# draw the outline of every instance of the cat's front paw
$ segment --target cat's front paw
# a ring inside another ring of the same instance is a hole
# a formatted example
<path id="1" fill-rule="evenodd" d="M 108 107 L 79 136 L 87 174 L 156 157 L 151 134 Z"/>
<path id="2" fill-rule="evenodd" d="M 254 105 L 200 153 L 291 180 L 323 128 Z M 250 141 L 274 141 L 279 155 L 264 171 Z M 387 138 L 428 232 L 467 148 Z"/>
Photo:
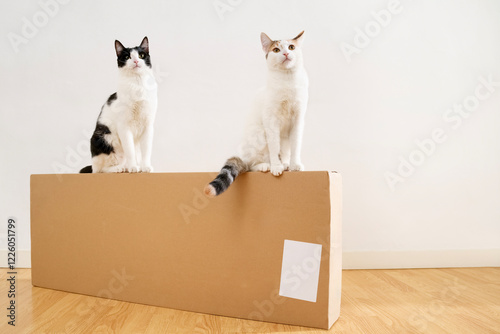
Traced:
<path id="1" fill-rule="evenodd" d="M 304 166 L 300 163 L 291 163 L 289 169 L 291 171 L 302 171 L 304 170 Z"/>
<path id="2" fill-rule="evenodd" d="M 136 165 L 130 165 L 132 166 L 127 166 L 126 171 L 130 173 L 136 173 L 140 172 L 140 170 L 138 166 Z"/>
<path id="3" fill-rule="evenodd" d="M 270 170 L 270 164 L 268 163 L 262 163 L 258 164 L 252 168 L 252 171 L 269 172 Z"/>
<path id="4" fill-rule="evenodd" d="M 126 171 L 126 168 L 122 165 L 118 165 L 116 166 L 110 167 L 107 171 L 107 172 L 112 173 L 122 173 Z"/>
<path id="5" fill-rule="evenodd" d="M 145 166 L 141 166 L 141 170 L 140 171 L 144 173 L 149 173 L 153 172 L 153 167 L 149 165 Z"/>
<path id="6" fill-rule="evenodd" d="M 283 173 L 284 169 L 284 166 L 281 164 L 275 164 L 271 165 L 271 170 L 270 168 L 271 173 L 275 176 L 279 176 Z"/>

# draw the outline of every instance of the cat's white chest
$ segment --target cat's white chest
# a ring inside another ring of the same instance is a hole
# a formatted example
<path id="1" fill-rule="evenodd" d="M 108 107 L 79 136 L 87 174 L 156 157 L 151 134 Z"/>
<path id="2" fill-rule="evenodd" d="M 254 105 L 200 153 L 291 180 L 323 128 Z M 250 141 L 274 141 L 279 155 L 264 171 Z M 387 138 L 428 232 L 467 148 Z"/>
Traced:
<path id="1" fill-rule="evenodd" d="M 136 101 L 138 102 L 133 102 L 131 106 L 130 107 L 130 113 L 129 117 L 132 124 L 136 124 L 141 125 L 139 124 L 146 122 L 149 117 L 147 110 L 145 107 L 145 102 L 143 101 Z"/>
<path id="2" fill-rule="evenodd" d="M 124 120 L 127 125 L 130 129 L 136 136 L 140 136 L 148 126 L 152 125 L 154 118 L 154 109 L 151 105 L 149 101 L 145 100 L 133 102 L 127 110 L 125 110 Z"/>
<path id="3" fill-rule="evenodd" d="M 301 89 L 293 85 L 285 85 L 275 90 L 272 94 L 271 100 L 271 104 L 278 107 L 274 108 L 277 117 L 283 120 L 293 120 L 297 115 L 299 111 L 297 107 L 299 104 L 301 96 Z"/>
<path id="4" fill-rule="evenodd" d="M 282 119 L 285 120 L 290 120 L 290 121 L 295 118 L 297 112 L 295 106 L 296 104 L 294 100 L 289 98 L 290 97 L 284 97 L 276 104 L 279 106 L 276 110 L 277 116 Z"/>
<path id="5" fill-rule="evenodd" d="M 153 123 L 156 111 L 157 103 L 157 85 L 152 76 L 145 76 L 147 77 L 128 78 L 124 78 L 119 86 L 118 97 L 119 102 L 116 106 L 117 110 L 120 115 L 121 124 L 128 127 L 136 136 L 140 136 L 147 127 Z"/>
<path id="6" fill-rule="evenodd" d="M 307 75 L 305 73 L 299 73 L 292 76 L 285 74 L 276 75 L 271 78 L 267 93 L 268 103 L 275 106 L 274 111 L 277 117 L 283 120 L 289 120 L 291 121 L 296 118 L 301 109 L 299 106 L 304 103 L 307 103 L 307 94 L 308 87 Z"/>
<path id="7" fill-rule="evenodd" d="M 133 102 L 151 101 L 152 99 L 156 99 L 157 93 L 157 85 L 153 76 L 149 76 L 144 78 L 138 78 L 135 80 L 131 80 L 128 82 L 124 82 L 121 86 L 121 90 L 125 98 L 130 101 Z"/>

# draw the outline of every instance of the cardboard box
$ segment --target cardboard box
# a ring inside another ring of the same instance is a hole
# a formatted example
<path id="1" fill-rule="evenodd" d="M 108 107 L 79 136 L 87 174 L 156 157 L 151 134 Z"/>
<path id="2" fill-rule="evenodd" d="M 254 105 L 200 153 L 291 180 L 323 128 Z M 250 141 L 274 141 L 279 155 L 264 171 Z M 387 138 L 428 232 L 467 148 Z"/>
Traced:
<path id="1" fill-rule="evenodd" d="M 205 184 L 214 178 L 217 173 L 88 174 L 31 175 L 32 284 L 36 286 L 125 301 L 225 316 L 328 329 L 339 318 L 341 287 L 341 174 L 324 172 L 287 172 L 277 178 L 268 173 L 247 173 L 240 176 L 227 192 L 214 199 L 208 199 L 201 193 Z"/>

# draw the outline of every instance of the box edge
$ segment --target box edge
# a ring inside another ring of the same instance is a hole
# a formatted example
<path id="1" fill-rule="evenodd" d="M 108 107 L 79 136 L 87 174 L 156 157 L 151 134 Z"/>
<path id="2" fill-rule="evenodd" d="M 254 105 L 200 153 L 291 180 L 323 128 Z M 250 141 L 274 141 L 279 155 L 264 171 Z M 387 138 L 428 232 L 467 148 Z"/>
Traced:
<path id="1" fill-rule="evenodd" d="M 340 315 L 342 270 L 342 175 L 334 171 L 328 173 L 330 186 L 330 243 L 330 271 L 328 314 L 328 330 L 337 321 Z"/>

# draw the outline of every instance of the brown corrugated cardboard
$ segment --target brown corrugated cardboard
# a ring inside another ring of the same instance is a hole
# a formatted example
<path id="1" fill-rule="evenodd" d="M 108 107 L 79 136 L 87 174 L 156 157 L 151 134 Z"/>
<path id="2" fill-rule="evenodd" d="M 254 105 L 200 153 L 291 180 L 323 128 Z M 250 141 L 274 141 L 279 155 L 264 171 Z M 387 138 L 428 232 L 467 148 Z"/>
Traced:
<path id="1" fill-rule="evenodd" d="M 341 257 L 341 177 L 338 173 L 318 172 L 288 172 L 277 178 L 267 173 L 247 173 L 239 177 L 227 192 L 214 199 L 205 198 L 201 190 L 217 173 L 93 174 L 31 175 L 32 283 L 36 286 L 126 301 L 219 315 L 328 329 L 337 319 L 340 311 Z M 291 241 L 288 245 L 311 247 L 321 252 L 315 264 L 314 256 L 303 259 L 291 270 L 285 270 L 284 252 L 285 240 Z M 287 287 L 283 282 L 289 282 L 288 290 L 293 294 L 306 288 L 313 301 L 280 296 L 279 292 Z"/>

